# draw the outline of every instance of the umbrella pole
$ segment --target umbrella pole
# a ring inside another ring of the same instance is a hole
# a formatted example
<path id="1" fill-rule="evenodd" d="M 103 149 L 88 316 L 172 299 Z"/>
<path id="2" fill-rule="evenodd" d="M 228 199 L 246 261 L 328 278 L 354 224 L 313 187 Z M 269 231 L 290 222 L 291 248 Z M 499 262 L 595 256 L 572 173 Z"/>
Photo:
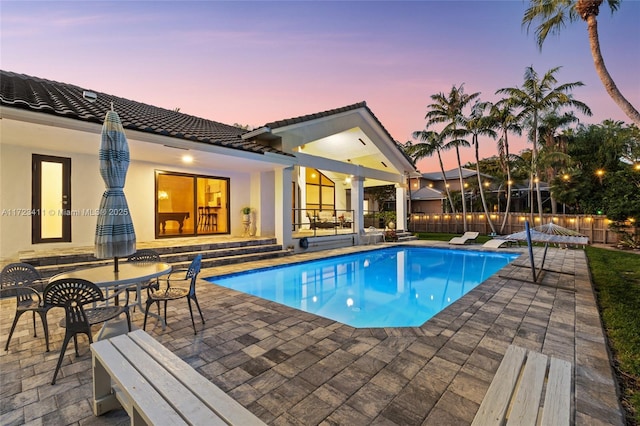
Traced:
<path id="1" fill-rule="evenodd" d="M 119 270 L 118 259 L 117 255 L 115 258 L 114 256 L 114 272 L 118 272 Z"/>

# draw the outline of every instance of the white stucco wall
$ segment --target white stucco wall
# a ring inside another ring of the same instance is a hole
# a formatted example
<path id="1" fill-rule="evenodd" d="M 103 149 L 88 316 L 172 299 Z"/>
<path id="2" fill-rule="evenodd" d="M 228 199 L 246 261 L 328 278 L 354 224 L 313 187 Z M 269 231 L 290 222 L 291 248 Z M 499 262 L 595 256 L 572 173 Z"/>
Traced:
<path id="1" fill-rule="evenodd" d="M 31 191 L 32 179 L 31 175 L 32 153 L 71 158 L 71 210 L 79 212 L 98 208 L 105 185 L 100 175 L 97 156 L 21 146 L 3 142 L 0 146 L 0 211 L 5 213 L 0 218 L 0 261 L 17 260 L 18 252 L 31 250 L 36 251 L 45 251 L 61 248 L 93 246 L 96 221 L 96 217 L 89 214 L 80 214 L 71 218 L 72 243 L 53 243 L 31 244 L 31 217 L 27 215 L 19 215 L 11 214 L 14 210 L 27 211 L 31 209 Z M 132 161 L 128 171 L 125 190 L 138 241 L 155 241 L 154 199 L 155 183 L 155 169 L 160 170 L 207 175 L 221 176 L 230 178 L 230 207 L 231 235 L 241 236 L 243 230 L 240 211 L 242 206 L 253 204 L 251 187 L 254 182 L 249 173 L 221 171 L 205 167 L 178 166 L 138 161 Z M 273 233 L 273 213 L 267 211 L 266 223 L 270 223 L 267 230 Z M 269 196 L 273 197 L 273 178 L 265 187 Z M 96 142 L 95 153 L 100 148 Z"/>

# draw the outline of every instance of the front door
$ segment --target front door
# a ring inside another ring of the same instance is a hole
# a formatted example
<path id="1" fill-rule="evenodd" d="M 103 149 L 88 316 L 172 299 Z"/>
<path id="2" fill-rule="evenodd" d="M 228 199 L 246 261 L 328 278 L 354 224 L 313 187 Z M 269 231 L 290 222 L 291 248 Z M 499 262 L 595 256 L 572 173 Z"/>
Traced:
<path id="1" fill-rule="evenodd" d="M 32 154 L 32 243 L 65 242 L 71 242 L 71 159 L 67 158 Z"/>

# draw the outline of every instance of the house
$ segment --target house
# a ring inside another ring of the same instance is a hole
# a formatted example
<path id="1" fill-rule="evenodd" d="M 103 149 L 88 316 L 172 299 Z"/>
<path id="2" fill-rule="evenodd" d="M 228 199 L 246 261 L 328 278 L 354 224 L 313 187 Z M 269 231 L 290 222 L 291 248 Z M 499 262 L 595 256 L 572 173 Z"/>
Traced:
<path id="1" fill-rule="evenodd" d="M 445 210 L 443 203 L 447 203 L 445 193 L 434 189 L 430 187 L 426 186 L 416 190 L 411 190 L 410 198 L 411 200 L 411 213 L 443 213 Z"/>
<path id="2" fill-rule="evenodd" d="M 410 197 L 412 201 L 411 206 L 411 213 L 441 213 L 449 211 L 448 203 L 446 193 L 446 187 L 451 192 L 460 192 L 460 172 L 458 168 L 446 170 L 444 178 L 441 172 L 434 172 L 424 173 L 419 176 L 410 179 Z M 472 189 L 473 184 L 477 183 L 477 171 L 462 167 L 462 177 L 465 191 Z M 491 175 L 481 174 L 485 184 L 494 179 Z M 466 197 L 471 197 L 473 193 L 469 192 Z"/>
<path id="3" fill-rule="evenodd" d="M 340 227 L 341 233 L 334 237 L 336 245 L 358 244 L 363 225 L 364 187 L 394 184 L 397 200 L 408 200 L 408 177 L 416 175 L 416 169 L 365 102 L 269 123 L 250 131 L 175 111 L 160 108 L 82 87 L 0 70 L 0 191 L 0 258 L 13 259 L 19 251 L 93 246 L 97 211 L 104 187 L 99 171 L 98 156 L 101 128 L 106 112 L 112 108 L 118 113 L 126 133 L 131 160 L 124 188 L 138 241 L 191 237 L 240 236 L 245 231 L 241 211 L 243 207 L 251 206 L 251 235 L 275 237 L 282 246 L 300 248 L 296 241 L 303 235 L 321 239 L 312 224 L 325 219 L 325 227 Z M 406 202 L 396 202 L 397 228 L 405 230 L 407 211 Z"/>

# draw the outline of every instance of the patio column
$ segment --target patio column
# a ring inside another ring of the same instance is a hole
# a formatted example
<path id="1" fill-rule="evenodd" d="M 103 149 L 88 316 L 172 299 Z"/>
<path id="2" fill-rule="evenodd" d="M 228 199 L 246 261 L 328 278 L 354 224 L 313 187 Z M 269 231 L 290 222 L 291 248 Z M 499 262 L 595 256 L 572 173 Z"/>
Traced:
<path id="1" fill-rule="evenodd" d="M 360 237 L 364 230 L 363 199 L 364 201 L 364 177 L 360 176 L 353 176 L 351 179 L 351 206 L 354 211 L 353 218 L 353 228 L 359 245 L 360 243 Z"/>
<path id="2" fill-rule="evenodd" d="M 406 221 L 407 217 L 407 184 L 396 184 L 396 230 L 407 230 L 407 225 Z"/>
<path id="3" fill-rule="evenodd" d="M 291 186 L 292 180 L 293 166 L 289 167 L 275 169 L 275 195 L 274 199 L 275 217 L 275 232 L 277 241 L 284 249 L 293 245 L 292 232 L 292 210 L 291 212 L 292 200 Z"/>

